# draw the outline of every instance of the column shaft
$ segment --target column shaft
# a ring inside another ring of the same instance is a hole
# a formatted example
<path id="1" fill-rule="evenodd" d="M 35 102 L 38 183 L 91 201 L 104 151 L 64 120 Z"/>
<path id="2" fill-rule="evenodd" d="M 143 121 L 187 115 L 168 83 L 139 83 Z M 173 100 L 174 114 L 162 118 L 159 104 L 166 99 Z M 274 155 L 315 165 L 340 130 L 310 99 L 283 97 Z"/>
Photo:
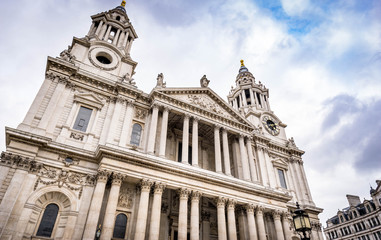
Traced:
<path id="1" fill-rule="evenodd" d="M 83 237 L 83 239 L 91 240 L 94 239 L 97 227 L 100 211 L 103 199 L 104 193 L 105 188 L 109 173 L 105 171 L 101 171 L 99 172 L 98 173 L 98 178 L 96 186 L 94 191 L 93 196 L 91 203 L 87 220 Z"/>
<path id="2" fill-rule="evenodd" d="M 179 208 L 178 231 L 178 240 L 187 240 L 187 221 L 188 211 L 187 213 L 188 207 L 188 200 L 189 190 L 184 188 L 182 190 L 181 188 L 179 192 L 180 198 Z"/>
<path id="3" fill-rule="evenodd" d="M 284 239 L 291 239 L 292 233 L 290 229 L 290 223 L 289 225 L 288 215 L 287 213 L 283 213 L 282 216 L 282 220 L 284 236 Z"/>
<path id="4" fill-rule="evenodd" d="M 103 37 L 103 40 L 107 41 L 108 40 L 111 29 L 111 25 L 108 25 L 108 27 L 106 33 Z"/>
<path id="5" fill-rule="evenodd" d="M 127 102 L 127 107 L 125 117 L 123 123 L 122 130 L 119 143 L 119 146 L 124 147 L 126 146 L 130 137 L 131 130 L 131 126 L 134 109 L 134 106 L 132 102 Z"/>
<path id="6" fill-rule="evenodd" d="M 227 240 L 226 228 L 225 211 L 225 204 L 226 200 L 223 198 L 218 198 L 217 203 L 217 215 L 218 233 L 218 240 Z"/>
<path id="7" fill-rule="evenodd" d="M 182 157 L 181 162 L 187 164 L 188 164 L 188 159 L 189 137 L 189 116 L 187 115 L 184 116 L 183 128 L 183 132 L 182 147 Z"/>
<path id="8" fill-rule="evenodd" d="M 97 37 L 103 25 L 103 21 L 100 21 L 100 22 L 96 30 L 95 35 L 97 35 Z"/>
<path id="9" fill-rule="evenodd" d="M 247 219 L 248 221 L 249 237 L 250 240 L 256 240 L 258 239 L 257 234 L 257 228 L 254 217 L 254 206 L 250 204 L 251 205 L 246 205 Z"/>
<path id="10" fill-rule="evenodd" d="M 160 228 L 161 207 L 162 198 L 162 194 L 164 190 L 165 186 L 165 185 L 160 183 L 156 183 L 155 186 L 153 200 L 151 214 L 150 227 L 149 236 L 149 240 L 159 240 Z"/>
<path id="11" fill-rule="evenodd" d="M 119 37 L 120 31 L 120 30 L 119 28 L 114 36 L 114 38 L 112 42 L 113 45 L 116 45 Z"/>
<path id="12" fill-rule="evenodd" d="M 192 136 L 192 165 L 194 166 L 198 166 L 198 120 L 197 118 L 193 118 Z"/>
<path id="13" fill-rule="evenodd" d="M 247 156 L 247 149 L 245 148 L 244 141 L 244 136 L 242 135 L 240 135 L 239 140 L 239 144 L 241 156 L 242 164 L 243 175 L 243 179 L 249 181 L 251 180 L 250 176 L 250 172 L 249 167 Z"/>
<path id="14" fill-rule="evenodd" d="M 200 194 L 201 193 L 193 191 L 195 192 L 192 192 L 191 205 L 191 211 L 190 236 L 190 240 L 199 240 L 199 206 Z"/>
<path id="15" fill-rule="evenodd" d="M 160 139 L 159 156 L 161 157 L 165 157 L 166 145 L 167 140 L 167 136 L 168 120 L 169 110 L 168 108 L 164 108 L 162 122 Z"/>
<path id="16" fill-rule="evenodd" d="M 154 105 L 153 108 L 152 112 L 150 130 L 150 134 L 148 140 L 147 152 L 151 154 L 154 154 L 155 148 L 156 135 L 157 127 L 158 113 L 159 109 L 158 106 Z"/>
<path id="17" fill-rule="evenodd" d="M 247 140 L 246 146 L 248 154 L 248 159 L 250 168 L 251 176 L 252 181 L 256 181 L 258 178 L 257 179 L 257 174 L 255 162 L 252 149 L 252 143 L 250 139 Z"/>
<path id="18" fill-rule="evenodd" d="M 263 215 L 263 209 L 262 207 L 258 207 L 257 209 L 256 216 L 256 221 L 258 226 L 258 230 L 259 240 L 266 240 L 266 233 L 264 220 Z"/>
<path id="19" fill-rule="evenodd" d="M 137 215 L 136 229 L 135 232 L 134 240 L 144 240 L 145 238 L 146 227 L 147 221 L 148 208 L 149 200 L 149 195 L 152 184 L 152 182 L 144 178 L 141 182 L 141 193 L 138 212 Z"/>
<path id="20" fill-rule="evenodd" d="M 255 104 L 254 96 L 253 91 L 251 88 L 249 89 L 250 93 L 251 105 L 254 106 Z"/>
<path id="21" fill-rule="evenodd" d="M 275 211 L 274 213 L 273 211 L 273 216 L 275 228 L 277 239 L 278 240 L 285 240 L 284 238 L 282 226 L 280 217 L 281 217 L 279 212 Z"/>
<path id="22" fill-rule="evenodd" d="M 113 113 L 111 122 L 110 129 L 108 133 L 107 139 L 107 143 L 114 143 L 114 140 L 117 134 L 118 133 L 116 133 L 119 120 L 123 104 L 124 104 L 124 100 L 120 98 L 119 98 L 117 99 L 116 100 L 115 107 Z"/>
<path id="23" fill-rule="evenodd" d="M 214 137 L 215 155 L 215 169 L 217 173 L 222 173 L 221 153 L 220 140 L 220 127 L 216 126 L 215 125 L 214 132 Z"/>
<path id="24" fill-rule="evenodd" d="M 103 219 L 103 224 L 102 231 L 100 239 L 103 240 L 107 240 L 112 238 L 114 225 L 115 223 L 115 217 L 119 196 L 120 187 L 122 182 L 122 178 L 123 178 L 121 174 L 114 173 L 113 176 L 112 184 L 106 208 L 104 220 Z"/>
<path id="25" fill-rule="evenodd" d="M 125 48 L 126 48 L 127 44 L 126 46 L 129 35 L 129 32 L 126 32 L 125 37 L 123 41 L 122 47 Z"/>
<path id="26" fill-rule="evenodd" d="M 228 230 L 229 240 L 237 240 L 237 235 L 235 217 L 235 206 L 236 202 L 233 200 L 229 200 L 228 203 L 227 208 L 228 226 Z"/>
<path id="27" fill-rule="evenodd" d="M 225 129 L 224 128 L 222 132 L 223 144 L 223 152 L 224 160 L 225 174 L 229 176 L 231 176 L 230 162 L 229 149 L 227 133 L 227 130 Z"/>

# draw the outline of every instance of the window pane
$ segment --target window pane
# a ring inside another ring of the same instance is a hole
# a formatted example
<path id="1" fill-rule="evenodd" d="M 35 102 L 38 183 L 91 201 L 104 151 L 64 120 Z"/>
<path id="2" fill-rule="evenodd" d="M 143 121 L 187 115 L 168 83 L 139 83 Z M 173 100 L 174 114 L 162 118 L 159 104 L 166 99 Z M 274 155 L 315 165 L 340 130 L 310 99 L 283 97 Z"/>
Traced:
<path id="1" fill-rule="evenodd" d="M 48 237 L 52 237 L 51 236 L 54 226 L 57 216 L 59 208 L 58 207 L 56 204 L 49 204 L 45 209 L 43 216 L 41 220 L 40 225 L 37 232 L 36 236 Z"/>
<path id="2" fill-rule="evenodd" d="M 287 188 L 284 174 L 283 170 L 278 169 L 278 173 L 280 181 L 281 187 L 286 188 Z"/>
<path id="3" fill-rule="evenodd" d="M 82 106 L 81 106 L 79 111 L 74 125 L 73 128 L 77 130 L 85 132 L 87 128 L 88 124 L 89 123 L 92 111 L 93 110 Z"/>
<path id="4" fill-rule="evenodd" d="M 114 228 L 113 237 L 114 238 L 119 238 L 123 239 L 125 236 L 126 231 L 127 219 L 126 215 L 122 214 L 118 214 L 120 215 L 117 215 Z"/>
<path id="5" fill-rule="evenodd" d="M 136 123 L 133 126 L 132 133 L 131 137 L 130 144 L 134 145 L 139 146 L 140 142 L 141 135 L 142 129 L 141 125 Z"/>

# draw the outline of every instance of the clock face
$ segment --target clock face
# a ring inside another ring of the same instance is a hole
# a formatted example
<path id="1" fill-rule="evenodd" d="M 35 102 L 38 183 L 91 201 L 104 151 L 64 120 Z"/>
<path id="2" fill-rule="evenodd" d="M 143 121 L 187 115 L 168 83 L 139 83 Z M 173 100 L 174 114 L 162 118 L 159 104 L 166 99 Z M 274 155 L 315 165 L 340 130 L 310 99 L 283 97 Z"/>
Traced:
<path id="1" fill-rule="evenodd" d="M 274 136 L 279 134 L 280 133 L 280 129 L 279 125 L 276 120 L 269 116 L 265 116 L 262 118 L 262 122 L 267 131 Z"/>

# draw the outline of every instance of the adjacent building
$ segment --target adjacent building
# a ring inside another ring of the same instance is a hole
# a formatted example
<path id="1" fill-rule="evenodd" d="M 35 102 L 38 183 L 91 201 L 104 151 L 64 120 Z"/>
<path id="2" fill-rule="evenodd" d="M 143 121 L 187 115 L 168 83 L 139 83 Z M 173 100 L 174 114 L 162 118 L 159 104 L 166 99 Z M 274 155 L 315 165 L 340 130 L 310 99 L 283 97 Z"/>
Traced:
<path id="1" fill-rule="evenodd" d="M 381 240 L 381 180 L 376 180 L 377 188 L 375 189 L 371 188 L 370 193 L 371 199 L 369 200 L 364 199 L 362 202 L 358 196 L 351 195 L 347 195 L 349 206 L 343 209 L 338 211 L 337 215 L 331 218 L 327 222 L 327 226 L 324 230 L 327 240 L 337 239 L 360 240 Z"/>
<path id="2" fill-rule="evenodd" d="M 242 61 L 235 80 L 235 87 L 229 91 L 227 102 L 208 87 L 209 81 L 205 75 L 199 80 L 201 85 L 185 88 L 167 87 L 162 73 L 152 80 L 155 86 L 149 94 L 139 90 L 133 78 L 137 64 L 130 56 L 130 49 L 138 36 L 127 15 L 124 0 L 121 6 L 92 16 L 92 23 L 87 36 L 80 38 L 74 37 L 71 45 L 56 58 L 48 57 L 45 79 L 24 120 L 16 129 L 6 127 L 6 151 L 2 152 L 0 163 L 0 239 L 128 239 L 139 240 L 234 239 L 284 240 L 299 239 L 292 226 L 290 213 L 295 209 L 297 201 L 309 213 L 312 224 L 312 240 L 323 240 L 318 214 L 323 210 L 315 206 L 307 182 L 302 159 L 303 151 L 298 148 L 292 138 L 286 139 L 285 125 L 270 108 L 269 91 L 262 83 L 258 82 Z"/>

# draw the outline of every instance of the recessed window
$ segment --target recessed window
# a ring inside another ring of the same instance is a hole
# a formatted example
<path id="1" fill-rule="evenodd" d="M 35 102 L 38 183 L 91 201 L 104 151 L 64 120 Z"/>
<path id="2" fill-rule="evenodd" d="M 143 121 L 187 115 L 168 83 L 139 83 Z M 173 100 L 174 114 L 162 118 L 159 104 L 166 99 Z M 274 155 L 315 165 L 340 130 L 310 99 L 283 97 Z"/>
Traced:
<path id="1" fill-rule="evenodd" d="M 56 220 L 58 214 L 59 208 L 56 204 L 50 204 L 46 206 L 43 216 L 40 222 L 40 223 L 36 236 L 46 237 L 50 238 L 52 234 Z"/>
<path id="2" fill-rule="evenodd" d="M 96 58 L 100 63 L 105 64 L 110 64 L 111 62 L 112 61 L 108 58 L 104 56 L 97 56 Z"/>
<path id="3" fill-rule="evenodd" d="M 73 163 L 73 159 L 71 157 L 67 157 L 65 160 L 66 163 Z"/>
<path id="4" fill-rule="evenodd" d="M 281 187 L 284 188 L 288 189 L 287 188 L 287 187 L 285 179 L 284 171 L 280 169 L 278 169 L 278 173 Z"/>
<path id="5" fill-rule="evenodd" d="M 76 130 L 80 130 L 78 131 L 86 132 L 87 127 L 89 123 L 92 111 L 92 109 L 81 106 L 76 119 L 75 123 L 73 127 Z"/>
<path id="6" fill-rule="evenodd" d="M 140 145 L 140 142 L 142 130 L 142 126 L 140 124 L 136 123 L 133 125 L 131 137 L 130 144 L 138 146 Z"/>
<path id="7" fill-rule="evenodd" d="M 118 21 L 120 21 L 121 17 L 120 19 L 120 16 L 117 16 L 116 19 Z"/>
<path id="8" fill-rule="evenodd" d="M 115 223 L 113 235 L 113 238 L 124 239 L 126 233 L 127 217 L 125 214 L 118 214 L 116 218 Z"/>

